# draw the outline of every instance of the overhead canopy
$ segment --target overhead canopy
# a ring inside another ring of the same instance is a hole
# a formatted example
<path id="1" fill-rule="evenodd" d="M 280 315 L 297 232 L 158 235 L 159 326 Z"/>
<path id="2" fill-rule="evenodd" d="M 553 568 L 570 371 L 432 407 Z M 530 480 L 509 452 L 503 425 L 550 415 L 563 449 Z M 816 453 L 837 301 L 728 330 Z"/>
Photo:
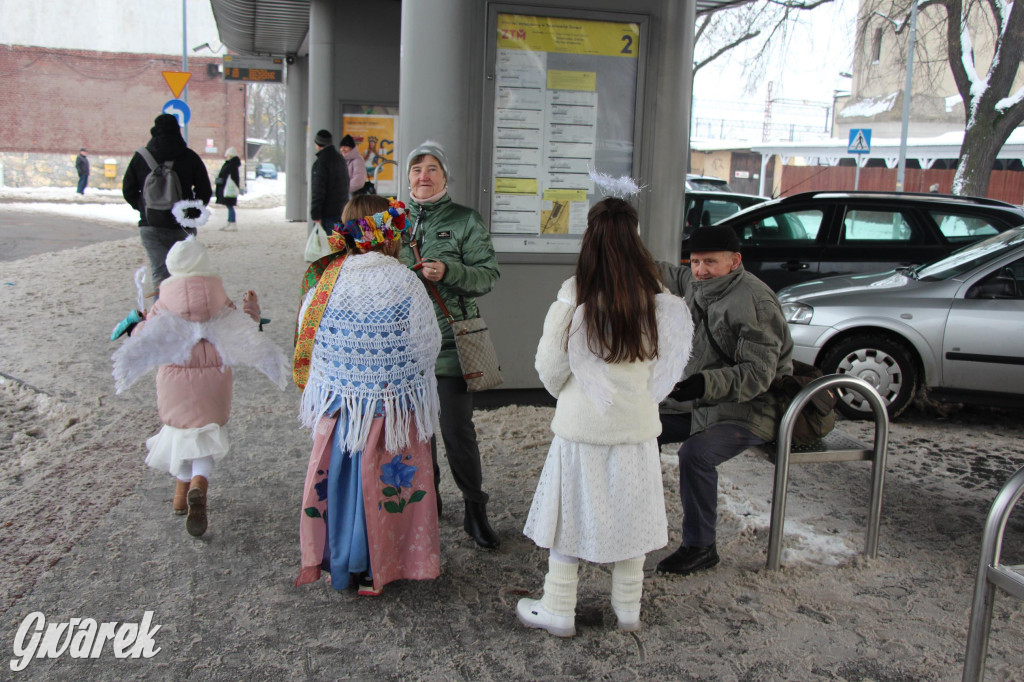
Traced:
<path id="1" fill-rule="evenodd" d="M 210 0 L 222 43 L 234 53 L 245 55 L 300 55 L 304 53 L 304 44 L 308 31 L 310 0 Z M 742 4 L 750 0 L 696 0 L 697 12 L 704 12 L 733 5 Z"/>

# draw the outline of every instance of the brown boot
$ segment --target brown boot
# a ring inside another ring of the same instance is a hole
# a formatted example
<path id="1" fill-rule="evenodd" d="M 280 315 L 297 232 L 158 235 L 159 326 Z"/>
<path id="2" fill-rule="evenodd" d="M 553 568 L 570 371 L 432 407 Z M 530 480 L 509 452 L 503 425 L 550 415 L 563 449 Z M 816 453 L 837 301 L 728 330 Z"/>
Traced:
<path id="1" fill-rule="evenodd" d="M 186 528 L 188 533 L 195 537 L 201 536 L 207 528 L 206 497 L 208 486 L 208 480 L 201 476 L 194 476 L 191 481 L 191 486 L 187 494 L 188 514 L 186 520 Z"/>
<path id="2" fill-rule="evenodd" d="M 174 515 L 183 515 L 187 513 L 187 495 L 190 485 L 189 481 L 183 481 L 177 480 L 172 505 Z"/>

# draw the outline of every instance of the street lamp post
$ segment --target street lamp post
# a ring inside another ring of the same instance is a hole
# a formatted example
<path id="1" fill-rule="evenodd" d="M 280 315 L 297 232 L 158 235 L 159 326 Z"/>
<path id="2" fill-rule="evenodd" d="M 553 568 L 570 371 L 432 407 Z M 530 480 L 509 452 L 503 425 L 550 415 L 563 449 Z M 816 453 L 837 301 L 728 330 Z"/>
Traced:
<path id="1" fill-rule="evenodd" d="M 896 192 L 904 192 L 904 184 L 906 165 L 907 142 L 911 99 L 912 95 L 913 63 L 916 40 L 916 21 L 918 6 L 918 0 L 912 0 L 911 12 L 909 23 L 909 34 L 906 64 L 906 76 L 903 101 L 901 133 L 896 185 Z"/>

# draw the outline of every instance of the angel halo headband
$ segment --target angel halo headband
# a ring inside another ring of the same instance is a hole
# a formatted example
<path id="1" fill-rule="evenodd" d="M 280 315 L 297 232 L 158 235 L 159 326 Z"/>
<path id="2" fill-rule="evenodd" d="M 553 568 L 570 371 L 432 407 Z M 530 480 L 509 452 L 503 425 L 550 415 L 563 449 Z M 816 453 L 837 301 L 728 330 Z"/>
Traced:
<path id="1" fill-rule="evenodd" d="M 365 251 L 389 241 L 400 239 L 406 228 L 406 208 L 404 202 L 391 200 L 389 208 L 385 211 L 346 222 L 337 232 L 352 239 L 358 248 Z"/>
<path id="2" fill-rule="evenodd" d="M 589 176 L 601 189 L 605 195 L 625 200 L 629 199 L 640 192 L 645 186 L 639 185 L 632 177 L 625 175 L 616 178 L 610 175 L 598 172 L 595 170 L 589 170 Z"/>

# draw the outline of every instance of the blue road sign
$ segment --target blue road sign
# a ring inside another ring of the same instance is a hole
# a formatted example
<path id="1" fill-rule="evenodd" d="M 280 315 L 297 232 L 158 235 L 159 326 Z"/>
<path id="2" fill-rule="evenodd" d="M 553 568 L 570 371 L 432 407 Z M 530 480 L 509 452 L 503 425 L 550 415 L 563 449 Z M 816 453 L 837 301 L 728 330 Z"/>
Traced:
<path id="1" fill-rule="evenodd" d="M 188 124 L 191 116 L 190 109 L 187 103 L 178 99 L 172 99 L 163 104 L 162 113 L 174 115 L 178 120 L 179 125 L 183 127 Z"/>
<path id="2" fill-rule="evenodd" d="M 850 129 L 849 134 L 848 153 L 853 154 L 865 154 L 870 153 L 872 129 Z"/>

